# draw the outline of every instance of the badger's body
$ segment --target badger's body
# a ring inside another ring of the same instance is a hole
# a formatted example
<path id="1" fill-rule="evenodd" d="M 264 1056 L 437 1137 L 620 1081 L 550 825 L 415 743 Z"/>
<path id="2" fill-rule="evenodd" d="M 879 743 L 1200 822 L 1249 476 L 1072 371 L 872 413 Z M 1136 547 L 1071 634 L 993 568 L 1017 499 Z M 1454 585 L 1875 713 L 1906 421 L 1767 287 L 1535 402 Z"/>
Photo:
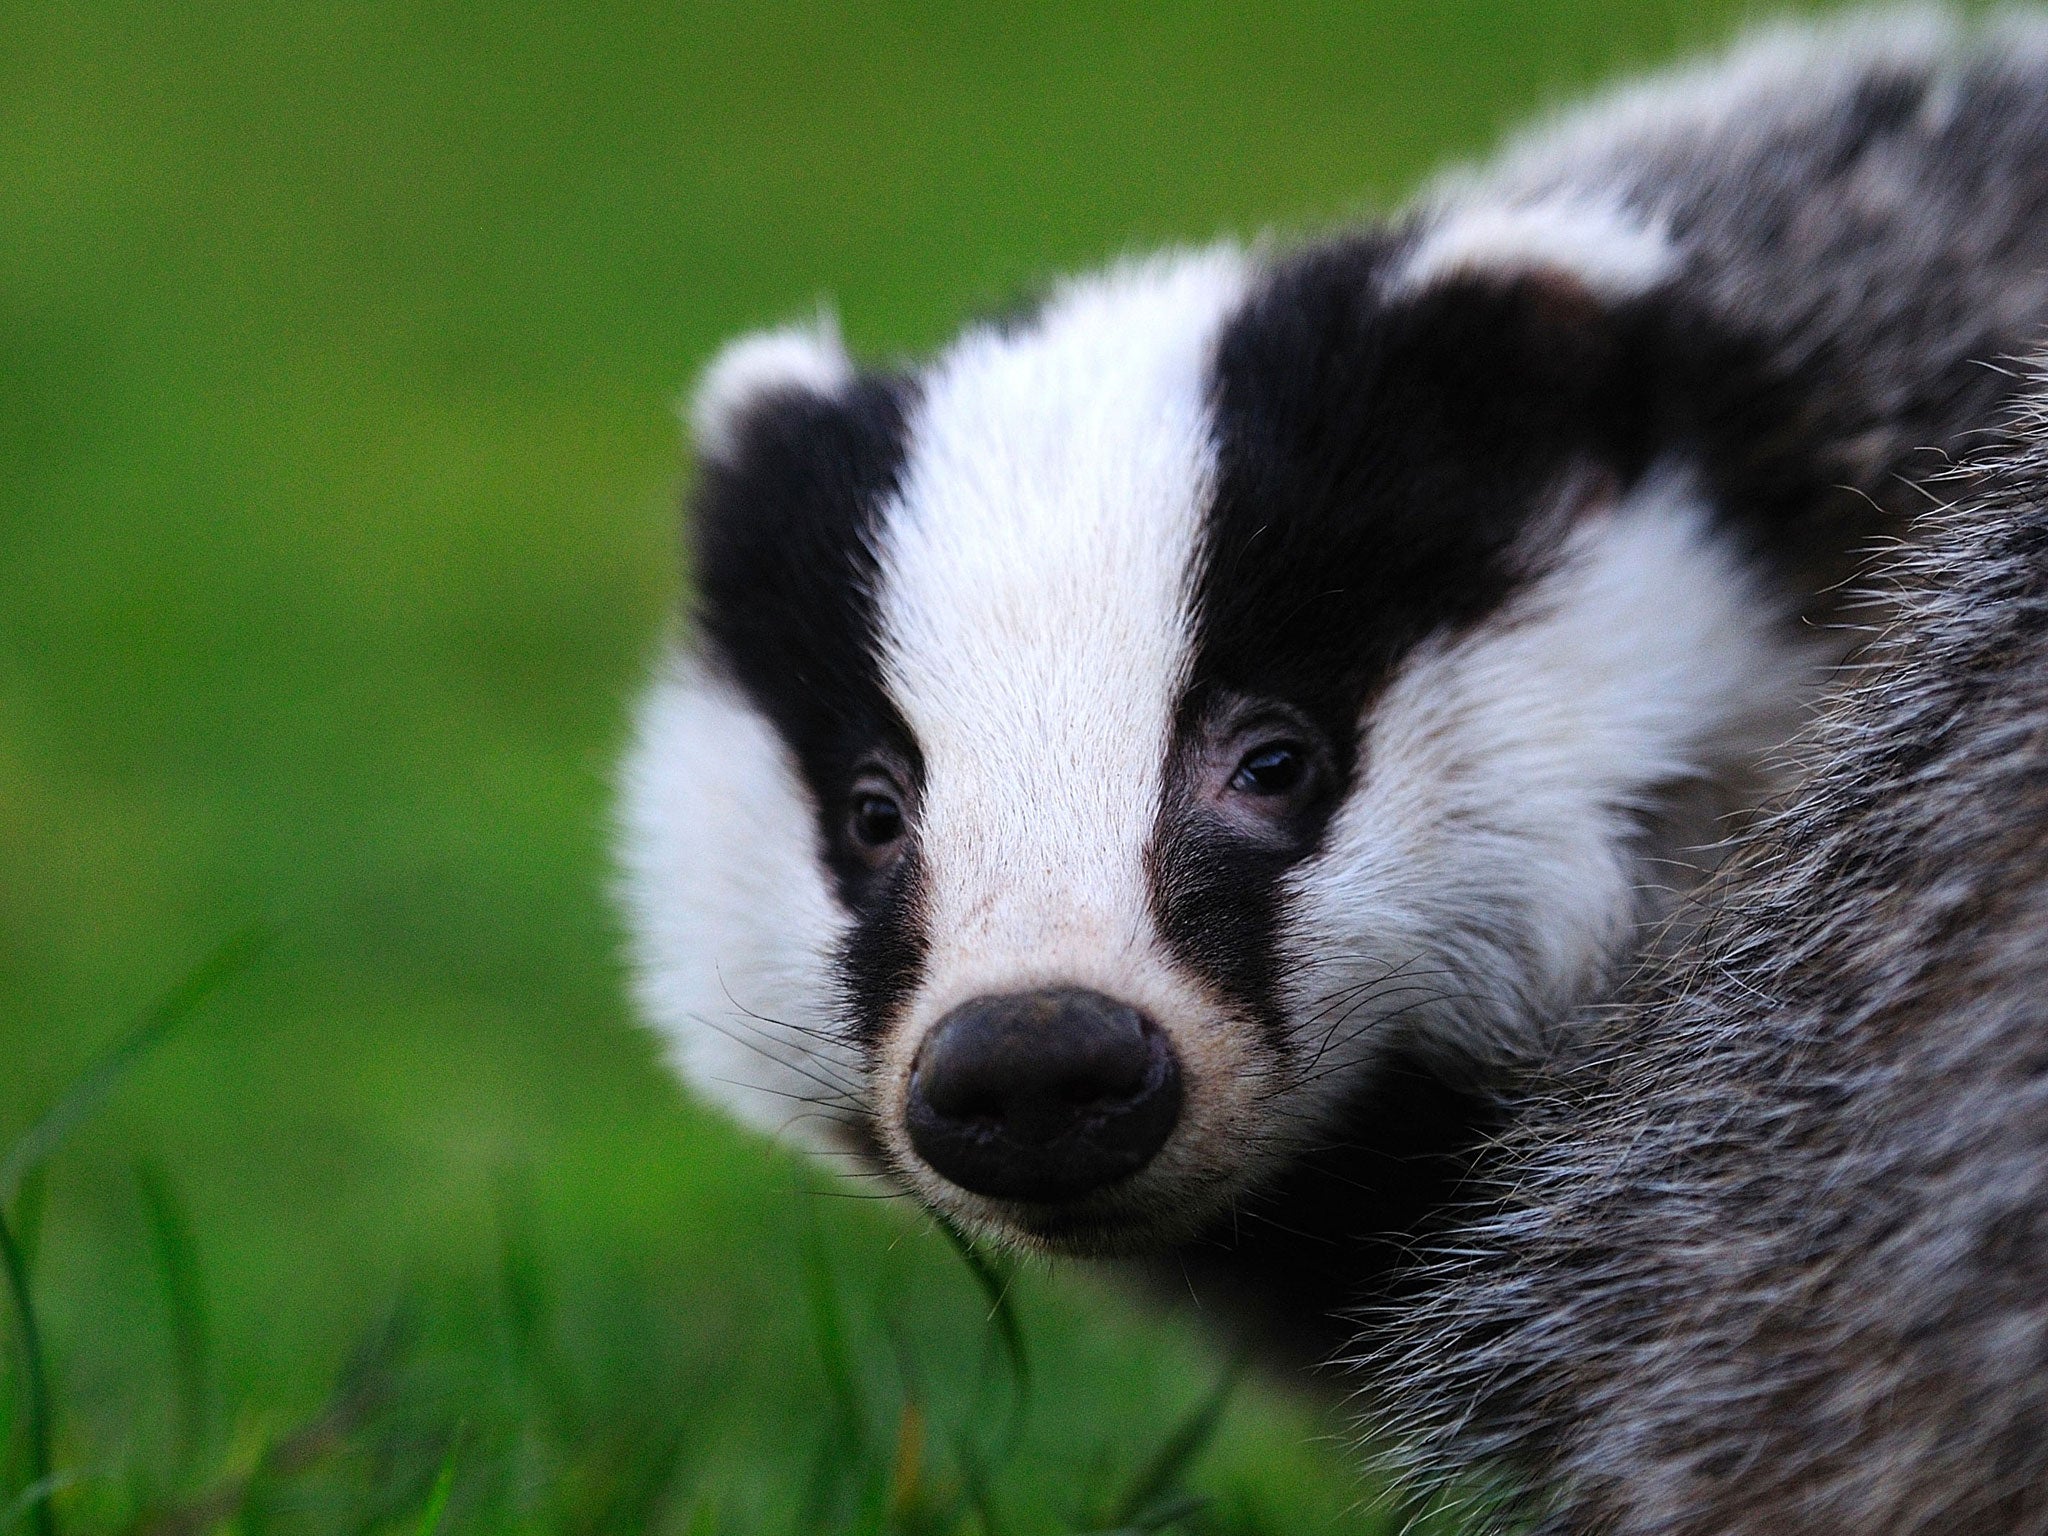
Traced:
<path id="1" fill-rule="evenodd" d="M 2048 30 L 2016 23 L 1962 38 L 1940 20 L 1900 18 L 1763 38 L 1716 67 L 1655 82 L 1560 124 L 1383 225 L 1296 250 L 1178 252 L 1062 285 L 1026 317 L 976 327 L 919 369 L 859 371 L 823 325 L 743 339 L 712 365 L 695 399 L 694 646 L 656 681 L 626 773 L 623 849 L 643 1000 L 690 1077 L 761 1122 L 847 1152 L 970 1230 L 1062 1252 L 1190 1250 L 1270 1285 L 1283 1312 L 1322 1314 L 1446 1173 L 1473 1132 L 1471 1090 L 1546 1052 L 1558 1021 L 1606 988 L 1691 871 L 1680 857 L 1755 802 L 1840 642 L 1835 595 L 1876 539 L 1909 532 L 1924 478 L 1998 425 L 2048 310 Z"/>
<path id="2" fill-rule="evenodd" d="M 2036 406 L 2017 449 L 1988 460 L 1902 564 L 1899 613 L 1808 746 L 1819 767 L 1717 880 L 1697 940 L 1566 1035 L 1563 1049 L 1524 1085 L 1522 1113 L 1489 1162 L 1498 1208 L 1454 1239 L 1461 1257 L 1434 1276 L 1425 1304 L 1400 1314 L 1382 1360 L 1402 1433 L 1436 1425 L 1435 1455 L 1532 1473 L 1558 1529 L 1628 1533 L 2048 1532 L 2048 417 Z"/>

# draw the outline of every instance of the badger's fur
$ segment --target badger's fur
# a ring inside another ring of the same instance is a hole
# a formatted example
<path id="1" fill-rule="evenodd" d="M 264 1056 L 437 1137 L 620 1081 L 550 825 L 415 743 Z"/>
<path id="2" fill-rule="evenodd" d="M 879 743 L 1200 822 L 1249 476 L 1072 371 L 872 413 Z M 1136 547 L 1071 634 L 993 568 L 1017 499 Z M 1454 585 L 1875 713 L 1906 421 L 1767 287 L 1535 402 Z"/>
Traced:
<path id="1" fill-rule="evenodd" d="M 1602 992 L 1689 873 L 1678 857 L 1750 805 L 1838 645 L 1835 595 L 1875 538 L 1908 532 L 1923 477 L 1998 421 L 2016 386 L 2000 361 L 2030 346 L 2048 313 L 2048 28 L 2014 22 L 1966 35 L 1938 17 L 1899 17 L 1763 36 L 1720 64 L 1636 88 L 1440 185 L 1399 218 L 1299 249 L 1213 247 L 1131 262 L 1059 286 L 1030 314 L 977 326 L 917 368 L 857 368 L 827 322 L 742 339 L 711 365 L 696 396 L 692 643 L 662 668 L 626 769 L 622 842 L 642 999 L 690 1078 L 760 1122 L 851 1152 L 955 1224 L 1050 1251 L 1186 1251 L 1264 1282 L 1284 1315 L 1317 1317 L 1359 1283 L 1373 1240 L 1437 1197 L 1480 1113 L 1473 1089 L 1545 1049 L 1557 1021 Z"/>
<path id="2" fill-rule="evenodd" d="M 1499 1208 L 1458 1235 L 1425 1303 L 1397 1319 L 1381 1363 L 1400 1431 L 1435 1425 L 1434 1455 L 1532 1475 L 1560 1530 L 1638 1533 L 2048 1532 L 2048 413 L 2036 405 L 2023 423 L 2024 447 L 1990 459 L 1899 565 L 1900 611 L 1813 736 L 1816 771 L 1715 883 L 1697 940 L 1566 1034 L 1558 1057 L 1535 1075 L 1487 1173 Z"/>

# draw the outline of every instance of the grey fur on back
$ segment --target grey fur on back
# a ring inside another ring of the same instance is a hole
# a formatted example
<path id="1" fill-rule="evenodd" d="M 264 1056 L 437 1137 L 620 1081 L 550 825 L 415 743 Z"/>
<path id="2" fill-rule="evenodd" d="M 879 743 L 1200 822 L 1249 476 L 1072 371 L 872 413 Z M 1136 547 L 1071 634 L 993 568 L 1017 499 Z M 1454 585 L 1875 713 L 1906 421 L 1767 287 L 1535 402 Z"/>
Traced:
<path id="1" fill-rule="evenodd" d="M 1488 1170 L 1500 1205 L 1453 1240 L 1423 1305 L 1396 1317 L 1375 1358 L 1388 1412 L 1433 1470 L 1508 1469 L 1557 1530 L 1628 1533 L 2048 1532 L 2048 395 L 2023 418 L 2020 445 L 1988 458 L 1899 564 L 1899 617 L 1812 737 L 1815 776 L 1755 834 L 1716 888 L 1698 940 L 1582 1026 L 1532 1088 Z"/>
<path id="2" fill-rule="evenodd" d="M 1995 418 L 2013 385 L 1985 363 L 2033 349 L 2048 313 L 2048 15 L 2017 11 L 1976 27 L 1934 10 L 1882 10 L 1762 30 L 1724 58 L 1644 82 L 1538 130 L 1471 182 L 1449 181 L 1439 204 L 1604 203 L 1663 232 L 1678 258 L 1666 292 L 1697 320 L 1699 389 L 1711 399 L 1719 375 L 1730 381 L 1714 425 L 1739 442 L 1740 470 L 1719 491 L 1758 514 L 1797 520 L 1816 588 L 1848 574 L 1841 560 L 1873 525 L 1895 531 L 1925 504 L 1911 482 L 1943 466 L 1943 453 Z"/>

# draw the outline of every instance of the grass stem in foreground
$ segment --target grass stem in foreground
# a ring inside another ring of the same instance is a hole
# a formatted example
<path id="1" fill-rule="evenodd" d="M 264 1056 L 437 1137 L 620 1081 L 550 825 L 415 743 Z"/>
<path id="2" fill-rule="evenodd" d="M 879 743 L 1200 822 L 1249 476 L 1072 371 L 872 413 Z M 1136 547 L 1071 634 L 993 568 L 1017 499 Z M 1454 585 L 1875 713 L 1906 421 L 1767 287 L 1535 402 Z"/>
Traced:
<path id="1" fill-rule="evenodd" d="M 58 1521 L 52 1501 L 53 1491 L 51 1459 L 51 1398 L 41 1336 L 32 1299 L 26 1263 L 6 1217 L 5 1209 L 0 1207 L 0 1265 L 4 1267 L 19 1332 L 26 1379 L 28 1449 L 30 1506 L 37 1536 L 58 1536 Z"/>

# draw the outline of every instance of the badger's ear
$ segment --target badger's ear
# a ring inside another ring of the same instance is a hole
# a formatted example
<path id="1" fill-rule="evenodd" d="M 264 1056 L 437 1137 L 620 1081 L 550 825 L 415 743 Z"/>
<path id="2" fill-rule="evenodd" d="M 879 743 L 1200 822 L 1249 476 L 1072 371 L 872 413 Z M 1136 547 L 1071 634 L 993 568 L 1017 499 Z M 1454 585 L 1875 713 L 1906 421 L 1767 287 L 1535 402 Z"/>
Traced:
<path id="1" fill-rule="evenodd" d="M 1578 199 L 1552 199 L 1518 203 L 1476 202 L 1463 205 L 1449 199 L 1420 215 L 1420 234 L 1389 281 L 1389 298 L 1413 294 L 1462 280 L 1511 280 L 1527 278 L 1574 286 L 1594 300 L 1605 304 L 1639 298 L 1671 276 L 1676 258 L 1660 222 L 1608 203 Z"/>
<path id="2" fill-rule="evenodd" d="M 752 333 L 729 342 L 704 370 L 688 404 L 686 417 L 697 455 L 704 461 L 727 461 L 735 457 L 749 422 L 762 406 L 793 395 L 833 396 L 852 380 L 853 370 L 832 312 L 822 309 L 812 322 Z"/>

